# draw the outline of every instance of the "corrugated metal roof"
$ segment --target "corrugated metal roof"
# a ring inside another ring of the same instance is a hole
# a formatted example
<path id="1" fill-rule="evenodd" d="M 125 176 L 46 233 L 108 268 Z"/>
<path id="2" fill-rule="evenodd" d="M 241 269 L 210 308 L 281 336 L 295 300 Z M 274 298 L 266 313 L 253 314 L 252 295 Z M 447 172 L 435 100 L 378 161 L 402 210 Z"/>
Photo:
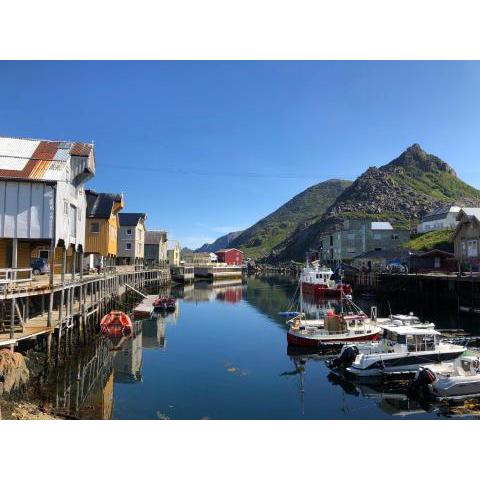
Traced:
<path id="1" fill-rule="evenodd" d="M 393 230 L 393 228 L 390 222 L 371 222 L 371 229 L 374 230 Z"/>
<path id="2" fill-rule="evenodd" d="M 50 181 L 56 181 L 62 178 L 61 172 L 66 168 L 67 162 L 71 156 L 89 156 L 93 149 L 93 145 L 80 143 L 37 140 L 20 138 L 6 137 L 0 137 L 0 177 L 4 178 L 21 179 L 30 179 Z M 52 162 L 56 163 L 53 169 Z"/>

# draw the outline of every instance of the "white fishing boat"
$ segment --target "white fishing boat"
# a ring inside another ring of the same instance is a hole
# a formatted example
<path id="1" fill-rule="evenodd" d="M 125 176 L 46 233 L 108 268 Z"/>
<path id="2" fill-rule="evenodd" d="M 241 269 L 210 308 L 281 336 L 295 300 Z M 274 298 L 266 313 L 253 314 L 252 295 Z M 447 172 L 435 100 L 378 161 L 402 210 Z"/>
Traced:
<path id="1" fill-rule="evenodd" d="M 415 377 L 412 383 L 413 388 L 424 393 L 426 391 L 432 396 L 438 399 L 461 400 L 469 398 L 480 397 L 480 360 L 478 356 L 472 355 L 464 355 L 451 362 L 443 362 L 439 364 L 427 364 L 420 368 Z"/>
<path id="2" fill-rule="evenodd" d="M 383 338 L 377 342 L 372 342 L 361 345 L 345 345 L 339 355 L 329 364 L 330 368 L 344 367 L 349 374 L 356 376 L 381 376 L 385 374 L 404 373 L 415 373 L 421 365 L 437 362 L 454 360 L 459 357 L 466 351 L 465 347 L 441 340 L 441 334 L 433 329 L 420 329 L 413 326 L 397 326 L 383 325 Z"/>

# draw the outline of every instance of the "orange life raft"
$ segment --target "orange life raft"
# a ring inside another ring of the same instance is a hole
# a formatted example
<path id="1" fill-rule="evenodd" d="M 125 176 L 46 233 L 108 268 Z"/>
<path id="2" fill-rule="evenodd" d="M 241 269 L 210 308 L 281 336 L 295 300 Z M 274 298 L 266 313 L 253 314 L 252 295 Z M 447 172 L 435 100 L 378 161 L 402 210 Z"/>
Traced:
<path id="1" fill-rule="evenodd" d="M 128 315 L 121 311 L 112 311 L 103 317 L 100 323 L 100 327 L 102 332 L 107 335 L 112 336 L 127 336 L 131 334 L 133 330 L 132 323 Z"/>

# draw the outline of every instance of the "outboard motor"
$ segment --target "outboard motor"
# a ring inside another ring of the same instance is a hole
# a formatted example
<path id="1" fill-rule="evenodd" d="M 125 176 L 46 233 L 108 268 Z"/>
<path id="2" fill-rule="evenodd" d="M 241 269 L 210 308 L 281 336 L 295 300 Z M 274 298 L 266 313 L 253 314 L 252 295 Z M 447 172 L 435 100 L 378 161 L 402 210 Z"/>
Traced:
<path id="1" fill-rule="evenodd" d="M 327 363 L 327 366 L 332 369 L 341 367 L 346 368 L 351 366 L 359 352 L 358 347 L 356 346 L 345 346 L 342 350 L 338 356 Z"/>
<path id="2" fill-rule="evenodd" d="M 429 369 L 424 367 L 420 367 L 415 377 L 410 384 L 410 389 L 415 392 L 421 394 L 429 394 L 428 386 L 432 384 L 436 379 L 435 373 Z"/>

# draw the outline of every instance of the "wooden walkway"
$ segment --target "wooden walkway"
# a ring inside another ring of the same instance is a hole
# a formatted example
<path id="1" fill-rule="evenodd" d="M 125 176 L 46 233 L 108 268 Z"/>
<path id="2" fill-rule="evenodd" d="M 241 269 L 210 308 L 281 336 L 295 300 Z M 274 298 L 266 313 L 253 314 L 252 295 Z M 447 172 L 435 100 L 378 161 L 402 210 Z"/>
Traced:
<path id="1" fill-rule="evenodd" d="M 91 316 L 95 314 L 94 321 L 99 321 L 99 315 L 117 298 L 125 292 L 128 286 L 141 289 L 152 284 L 164 285 L 170 282 L 169 270 L 165 269 L 151 269 L 140 271 L 120 271 L 115 273 L 86 275 L 82 277 L 65 275 L 65 282 L 61 284 L 61 275 L 55 276 L 53 290 L 49 284 L 49 278 L 45 276 L 35 279 L 29 288 L 25 285 L 0 295 L 0 304 L 5 303 L 2 307 L 4 316 L 0 320 L 0 348 L 9 346 L 13 348 L 21 341 L 57 331 L 60 336 L 63 329 L 68 332 L 74 324 L 83 329 Z M 145 300 L 139 307 L 144 317 L 149 316 L 153 310 L 154 295 Z M 12 330 L 12 320 L 14 326 Z"/>
<path id="2" fill-rule="evenodd" d="M 139 305 L 133 311 L 135 318 L 147 318 L 151 316 L 154 310 L 153 302 L 159 295 L 147 295 Z"/>

